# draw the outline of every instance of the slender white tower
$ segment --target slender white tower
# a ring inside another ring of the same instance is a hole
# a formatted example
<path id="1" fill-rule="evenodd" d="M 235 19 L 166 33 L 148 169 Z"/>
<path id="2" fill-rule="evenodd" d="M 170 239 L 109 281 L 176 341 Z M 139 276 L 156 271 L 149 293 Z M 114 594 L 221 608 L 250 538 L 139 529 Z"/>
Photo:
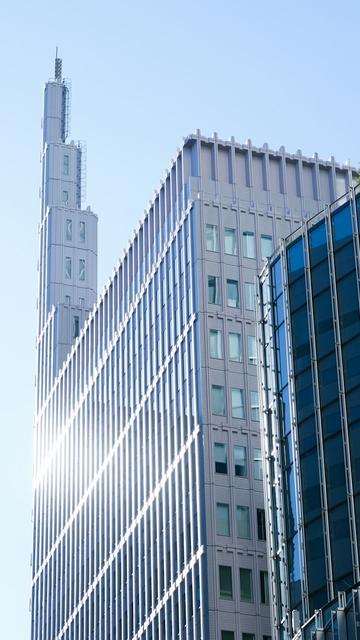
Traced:
<path id="1" fill-rule="evenodd" d="M 81 207 L 84 192 L 85 148 L 81 143 L 67 142 L 70 116 L 70 87 L 68 82 L 62 78 L 62 61 L 55 53 L 55 78 L 45 84 L 44 101 L 42 166 L 41 217 L 39 230 L 40 238 L 39 286 L 38 363 L 38 409 L 56 376 L 96 299 L 97 281 L 97 217 L 88 206 L 85 211 Z"/>

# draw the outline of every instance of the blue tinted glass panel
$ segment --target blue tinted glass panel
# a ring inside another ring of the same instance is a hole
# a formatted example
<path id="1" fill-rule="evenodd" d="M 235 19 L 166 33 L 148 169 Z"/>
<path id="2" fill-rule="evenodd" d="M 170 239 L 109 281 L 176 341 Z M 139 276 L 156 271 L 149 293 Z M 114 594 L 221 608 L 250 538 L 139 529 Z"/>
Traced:
<path id="1" fill-rule="evenodd" d="M 293 283 L 289 288 L 290 307 L 292 312 L 301 306 L 306 303 L 305 275 L 303 275 Z"/>
<path id="2" fill-rule="evenodd" d="M 296 372 L 310 365 L 310 349 L 308 333 L 308 325 L 307 308 L 304 306 L 291 315 L 292 337 L 294 356 L 294 368 Z"/>
<path id="3" fill-rule="evenodd" d="M 334 256 L 335 264 L 336 275 L 337 279 L 339 279 L 351 271 L 355 269 L 355 262 L 354 247 L 353 242 L 351 242 L 335 252 Z"/>
<path id="4" fill-rule="evenodd" d="M 313 296 L 315 296 L 322 291 L 329 288 L 329 267 L 327 259 L 326 261 L 323 261 L 316 266 L 311 269 L 312 292 Z"/>
<path id="5" fill-rule="evenodd" d="M 334 580 L 336 580 L 351 572 L 352 568 L 351 547 L 350 543 L 349 520 L 347 503 L 344 503 L 329 512 L 329 522 L 333 572 Z"/>
<path id="6" fill-rule="evenodd" d="M 357 211 L 358 225 L 360 228 L 360 197 L 359 195 L 356 199 L 356 207 Z"/>
<path id="7" fill-rule="evenodd" d="M 294 473 L 292 466 L 285 470 L 283 474 L 284 488 L 285 504 L 286 522 L 286 538 L 292 538 L 295 532 L 298 528 L 297 522 L 296 511 L 295 489 L 294 484 Z"/>
<path id="8" fill-rule="evenodd" d="M 302 456 L 300 462 L 302 487 L 303 491 L 303 502 L 304 520 L 307 522 L 321 514 L 320 489 L 320 483 L 318 467 L 318 462 L 317 451 L 316 449 Z"/>
<path id="9" fill-rule="evenodd" d="M 291 282 L 301 275 L 304 269 L 304 259 L 302 238 L 301 238 L 291 245 L 289 247 L 287 251 L 288 262 L 289 282 Z"/>
<path id="10" fill-rule="evenodd" d="M 324 536 L 322 519 L 319 518 L 305 527 L 305 537 L 306 557 L 308 569 L 308 583 L 309 593 L 314 592 L 326 586 L 325 558 L 324 541 Z"/>
<path id="11" fill-rule="evenodd" d="M 314 409 L 314 404 L 313 381 L 311 367 L 296 375 L 295 382 L 296 408 L 298 421 L 303 420 L 313 413 Z"/>
<path id="12" fill-rule="evenodd" d="M 348 204 L 341 209 L 337 211 L 332 215 L 332 219 L 333 239 L 334 250 L 338 249 L 352 238 L 352 229 L 351 218 L 350 205 Z"/>
<path id="13" fill-rule="evenodd" d="M 331 298 L 330 291 L 326 290 L 313 299 L 313 304 L 314 318 L 316 342 L 317 354 L 319 358 L 334 350 L 334 335 Z"/>
<path id="14" fill-rule="evenodd" d="M 278 326 L 284 321 L 284 299 L 283 295 L 280 295 L 274 304 L 275 325 Z"/>
<path id="15" fill-rule="evenodd" d="M 350 451 L 351 461 L 351 465 L 353 481 L 353 488 L 355 493 L 360 492 L 360 422 L 356 422 L 349 427 Z M 357 529 L 360 531 L 360 528 Z"/>
<path id="16" fill-rule="evenodd" d="M 272 275 L 273 291 L 273 297 L 276 298 L 281 294 L 283 289 L 282 276 L 282 265 L 281 260 L 282 259 L 278 258 L 273 265 L 271 271 Z"/>
<path id="17" fill-rule="evenodd" d="M 309 234 L 310 256 L 311 267 L 327 257 L 327 248 L 326 229 L 325 222 L 323 222 L 312 229 Z"/>
<path id="18" fill-rule="evenodd" d="M 319 388 L 320 392 L 320 401 L 322 406 L 334 401 L 338 398 L 338 387 L 337 366 L 335 354 L 333 351 L 331 354 L 326 357 L 319 360 L 318 365 Z"/>
<path id="19" fill-rule="evenodd" d="M 340 322 L 341 335 L 344 342 L 360 333 L 360 321 L 359 306 L 357 290 L 356 274 L 354 270 L 353 272 L 341 279 L 337 284 L 338 303 Z"/>
<path id="20" fill-rule="evenodd" d="M 309 595 L 309 605 L 310 617 L 314 612 L 315 610 L 323 607 L 329 600 L 329 598 L 326 587 L 315 592 Z"/>
<path id="21" fill-rule="evenodd" d="M 344 345 L 342 353 L 343 355 L 343 362 L 345 382 L 345 387 L 347 391 L 356 386 L 360 385 L 360 336 L 358 336 Z"/>
<path id="22" fill-rule="evenodd" d="M 324 442 L 324 453 L 326 476 L 327 494 L 329 509 L 346 499 L 346 484 L 344 467 L 343 446 L 342 433 L 338 433 L 338 434 Z"/>
<path id="23" fill-rule="evenodd" d="M 285 337 L 285 327 L 284 322 L 280 327 L 275 333 L 276 345 L 276 351 L 278 374 L 278 381 L 279 389 L 282 389 L 287 383 L 288 379 L 287 358 L 287 353 Z"/>
<path id="24" fill-rule="evenodd" d="M 348 422 L 351 423 L 355 421 L 360 420 L 360 390 L 357 388 L 346 394 L 346 400 L 347 412 Z"/>
<path id="25" fill-rule="evenodd" d="M 322 427 L 324 437 L 331 435 L 341 430 L 341 422 L 340 407 L 338 400 L 321 409 L 321 413 Z"/>
<path id="26" fill-rule="evenodd" d="M 299 537 L 297 533 L 292 539 L 288 541 L 287 546 L 288 563 L 289 575 L 290 589 L 291 609 L 296 608 L 301 601 L 301 575 L 299 555 Z"/>
<path id="27" fill-rule="evenodd" d="M 298 438 L 300 454 L 301 455 L 316 446 L 316 426 L 315 417 L 316 416 L 312 415 L 304 421 L 303 421 L 298 424 Z"/>
<path id="28" fill-rule="evenodd" d="M 284 387 L 279 395 L 279 414 L 282 427 L 283 434 L 287 434 L 291 429 L 290 405 L 289 396 L 289 390 L 288 385 Z"/>

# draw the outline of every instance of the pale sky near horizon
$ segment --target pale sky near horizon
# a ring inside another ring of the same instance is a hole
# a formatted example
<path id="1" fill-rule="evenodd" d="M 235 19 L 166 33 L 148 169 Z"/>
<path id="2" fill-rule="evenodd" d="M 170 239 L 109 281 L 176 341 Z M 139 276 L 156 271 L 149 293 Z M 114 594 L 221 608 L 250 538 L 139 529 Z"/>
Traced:
<path id="1" fill-rule="evenodd" d="M 310 157 L 316 150 L 323 159 L 333 155 L 339 163 L 351 159 L 356 168 L 360 161 L 359 134 L 359 49 L 360 3 L 356 0 L 341 4 L 332 0 L 260 0 L 249 2 L 243 0 L 121 1 L 64 0 L 59 4 L 37 0 L 3 0 L 0 7 L 0 40 L 2 152 L 0 156 L 1 193 L 0 212 L 2 234 L 0 335 L 3 358 L 0 385 L 0 505 L 0 639 L 27 640 L 30 636 L 31 468 L 34 392 L 39 202 L 42 95 L 44 82 L 52 76 L 56 44 L 63 59 L 63 74 L 72 80 L 72 138 L 87 141 L 87 202 L 99 216 L 99 292 L 105 283 L 184 136 L 198 128 L 207 136 L 216 131 L 223 140 L 233 136 L 242 143 L 249 137 L 257 147 L 267 141 L 272 149 L 283 145 L 294 154 L 299 148 Z"/>

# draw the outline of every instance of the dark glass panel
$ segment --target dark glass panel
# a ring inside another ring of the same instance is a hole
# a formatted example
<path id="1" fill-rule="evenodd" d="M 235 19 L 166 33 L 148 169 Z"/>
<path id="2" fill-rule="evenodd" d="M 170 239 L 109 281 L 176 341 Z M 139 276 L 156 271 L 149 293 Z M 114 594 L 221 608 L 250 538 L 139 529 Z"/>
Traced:
<path id="1" fill-rule="evenodd" d="M 342 350 L 345 384 L 346 390 L 351 389 L 352 387 L 360 385 L 360 335 L 343 346 L 343 352 Z"/>
<path id="2" fill-rule="evenodd" d="M 312 374 L 311 368 L 309 367 L 296 376 L 295 383 L 296 408 L 298 421 L 302 421 L 314 412 L 314 398 Z"/>
<path id="3" fill-rule="evenodd" d="M 349 428 L 350 452 L 351 462 L 351 466 L 353 483 L 353 487 L 354 493 L 360 492 L 360 421 L 352 424 Z M 360 533 L 360 525 L 358 530 Z"/>
<path id="4" fill-rule="evenodd" d="M 334 334 L 332 312 L 332 308 L 330 290 L 326 290 L 313 298 L 314 321 L 316 341 L 317 355 L 319 358 L 328 353 L 334 349 Z"/>
<path id="5" fill-rule="evenodd" d="M 351 205 L 347 204 L 339 210 L 335 212 L 332 216 L 333 242 L 334 250 L 336 250 L 348 242 L 352 237 L 352 230 L 351 217 L 350 206 Z"/>
<path id="6" fill-rule="evenodd" d="M 346 499 L 346 486 L 344 466 L 343 446 L 342 433 L 340 433 L 335 436 L 326 440 L 324 443 L 324 453 L 328 506 L 331 508 L 340 502 Z"/>
<path id="7" fill-rule="evenodd" d="M 284 299 L 283 295 L 280 295 L 274 304 L 274 314 L 275 324 L 277 328 L 284 320 Z"/>
<path id="8" fill-rule="evenodd" d="M 319 389 L 320 393 L 320 401 L 322 406 L 330 403 L 338 398 L 338 388 L 337 367 L 335 353 L 333 352 L 326 357 L 319 360 L 318 365 Z"/>
<path id="9" fill-rule="evenodd" d="M 298 423 L 298 436 L 300 455 L 301 455 L 315 447 L 317 442 L 316 437 L 316 427 L 315 416 L 311 415 L 307 420 Z"/>
<path id="10" fill-rule="evenodd" d="M 339 312 L 341 333 L 342 341 L 344 342 L 360 333 L 360 322 L 359 305 L 357 291 L 356 273 L 353 271 L 337 283 L 338 305 Z"/>
<path id="11" fill-rule="evenodd" d="M 349 527 L 349 521 L 347 503 L 345 503 L 328 512 L 329 514 L 329 522 L 333 572 L 334 580 L 336 580 L 344 576 L 352 571 L 352 564 Z"/>
<path id="12" fill-rule="evenodd" d="M 295 373 L 310 365 L 310 349 L 308 333 L 308 326 L 307 307 L 304 306 L 291 315 L 292 338 L 294 357 L 294 365 Z"/>
<path id="13" fill-rule="evenodd" d="M 297 608 L 297 606 L 301 600 L 301 574 L 299 556 L 299 537 L 297 533 L 287 544 L 288 566 L 289 574 L 290 590 L 291 608 Z"/>
<path id="14" fill-rule="evenodd" d="M 286 524 L 286 538 L 292 538 L 294 534 L 297 530 L 296 509 L 295 491 L 294 484 L 294 477 L 293 466 L 284 471 L 283 475 L 284 487 L 285 502 Z"/>
<path id="15" fill-rule="evenodd" d="M 336 277 L 339 279 L 351 271 L 355 268 L 354 246 L 352 241 L 342 248 L 335 252 L 334 258 L 335 262 Z"/>
<path id="16" fill-rule="evenodd" d="M 287 251 L 288 265 L 288 276 L 289 282 L 293 282 L 295 279 L 301 275 L 304 269 L 304 258 L 302 238 L 299 238 L 298 240 L 288 247 Z"/>
<path id="17" fill-rule="evenodd" d="M 281 260 L 279 257 L 274 263 L 271 270 L 272 275 L 273 293 L 273 297 L 276 298 L 281 294 L 283 289 L 282 278 L 282 265 Z"/>
<path id="18" fill-rule="evenodd" d="M 278 385 L 280 390 L 287 384 L 288 378 L 288 370 L 287 366 L 288 358 L 288 354 L 286 346 L 285 335 L 285 327 L 284 322 L 275 333 L 276 347 L 277 366 L 278 374 Z"/>
<path id="19" fill-rule="evenodd" d="M 300 462 L 302 488 L 303 492 L 303 509 L 305 522 L 309 522 L 313 518 L 317 517 L 321 511 L 320 488 L 319 470 L 318 463 L 317 451 L 315 448 L 314 450 L 302 456 Z"/>
<path id="20" fill-rule="evenodd" d="M 360 228 L 360 197 L 359 195 L 356 199 L 356 207 L 357 211 L 358 225 Z"/>
<path id="21" fill-rule="evenodd" d="M 320 517 L 313 522 L 305 527 L 305 543 L 307 567 L 307 572 L 309 593 L 315 592 L 326 587 L 325 557 L 323 524 L 321 517 Z"/>
<path id="22" fill-rule="evenodd" d="M 289 390 L 288 385 L 284 387 L 279 395 L 279 411 L 280 419 L 282 427 L 282 431 L 284 435 L 290 431 L 291 429 L 290 405 L 289 396 Z"/>
<path id="23" fill-rule="evenodd" d="M 341 430 L 341 421 L 340 408 L 339 401 L 337 400 L 321 410 L 322 426 L 323 432 L 323 436 L 326 437 L 335 433 Z"/>
<path id="24" fill-rule="evenodd" d="M 305 276 L 303 275 L 298 279 L 294 283 L 290 285 L 289 290 L 289 295 L 291 312 L 293 312 L 302 305 L 306 303 L 306 295 L 305 280 Z"/>
<path id="25" fill-rule="evenodd" d="M 327 590 L 326 588 L 323 588 L 312 594 L 310 594 L 309 599 L 309 610 L 310 616 L 313 615 L 314 611 L 317 609 L 319 609 L 325 605 L 328 601 L 329 600 Z"/>
<path id="26" fill-rule="evenodd" d="M 346 400 L 347 412 L 348 422 L 351 423 L 360 419 L 360 388 L 356 388 L 350 392 L 346 394 Z"/>
<path id="27" fill-rule="evenodd" d="M 310 259 L 312 266 L 316 264 L 322 260 L 327 257 L 327 245 L 326 230 L 325 221 L 319 224 L 315 227 L 309 232 Z"/>
<path id="28" fill-rule="evenodd" d="M 311 270 L 312 291 L 313 297 L 319 293 L 324 290 L 329 288 L 329 267 L 327 259 L 326 261 L 323 261 Z"/>
<path id="29" fill-rule="evenodd" d="M 293 461 L 292 442 L 292 435 L 290 431 L 283 439 L 283 462 L 286 467 L 291 465 Z"/>

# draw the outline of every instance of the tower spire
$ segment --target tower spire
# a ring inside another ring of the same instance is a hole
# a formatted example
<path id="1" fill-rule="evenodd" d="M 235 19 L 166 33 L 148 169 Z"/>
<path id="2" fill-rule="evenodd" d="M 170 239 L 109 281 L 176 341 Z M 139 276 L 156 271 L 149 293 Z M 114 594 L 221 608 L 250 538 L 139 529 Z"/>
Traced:
<path id="1" fill-rule="evenodd" d="M 61 82 L 62 78 L 62 59 L 58 57 L 58 47 L 56 47 L 55 66 L 55 79 L 57 82 Z"/>

